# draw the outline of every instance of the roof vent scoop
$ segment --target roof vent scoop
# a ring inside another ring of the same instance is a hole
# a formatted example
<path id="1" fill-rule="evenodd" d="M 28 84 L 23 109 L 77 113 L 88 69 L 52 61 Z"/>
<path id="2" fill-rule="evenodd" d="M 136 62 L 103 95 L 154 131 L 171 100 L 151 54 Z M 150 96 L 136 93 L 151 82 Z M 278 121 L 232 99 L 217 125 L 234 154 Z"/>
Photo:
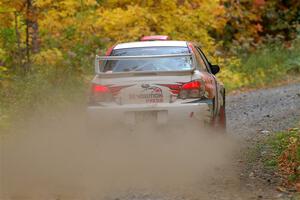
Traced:
<path id="1" fill-rule="evenodd" d="M 144 36 L 139 40 L 142 41 L 165 41 L 170 39 L 169 36 L 161 35 L 156 35 L 152 36 Z"/>

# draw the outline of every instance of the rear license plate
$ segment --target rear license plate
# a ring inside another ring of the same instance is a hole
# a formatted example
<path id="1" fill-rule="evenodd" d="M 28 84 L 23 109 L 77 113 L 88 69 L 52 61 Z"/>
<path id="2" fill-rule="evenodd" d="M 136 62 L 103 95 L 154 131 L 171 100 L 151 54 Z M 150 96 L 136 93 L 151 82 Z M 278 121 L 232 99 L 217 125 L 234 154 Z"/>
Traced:
<path id="1" fill-rule="evenodd" d="M 156 122 L 157 120 L 157 112 L 155 111 L 145 111 L 141 112 L 135 112 L 135 118 L 136 122 Z"/>

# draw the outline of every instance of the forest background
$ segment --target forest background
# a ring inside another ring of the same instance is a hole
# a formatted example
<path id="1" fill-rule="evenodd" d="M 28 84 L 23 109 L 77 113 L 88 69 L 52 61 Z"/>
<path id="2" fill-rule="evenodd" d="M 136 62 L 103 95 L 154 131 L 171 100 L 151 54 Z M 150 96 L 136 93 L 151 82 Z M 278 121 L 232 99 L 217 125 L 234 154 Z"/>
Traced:
<path id="1" fill-rule="evenodd" d="M 212 63 L 220 65 L 222 71 L 218 76 L 225 84 L 229 91 L 237 89 L 263 87 L 299 78 L 300 72 L 300 1 L 294 0 L 125 0 L 0 0 L 0 132 L 5 132 L 13 126 L 16 121 L 29 117 L 33 112 L 37 112 L 46 105 L 58 108 L 64 107 L 69 102 L 84 102 L 93 72 L 93 63 L 96 54 L 103 54 L 107 48 L 118 42 L 135 41 L 144 35 L 167 35 L 176 40 L 186 40 L 198 42 L 208 56 Z"/>

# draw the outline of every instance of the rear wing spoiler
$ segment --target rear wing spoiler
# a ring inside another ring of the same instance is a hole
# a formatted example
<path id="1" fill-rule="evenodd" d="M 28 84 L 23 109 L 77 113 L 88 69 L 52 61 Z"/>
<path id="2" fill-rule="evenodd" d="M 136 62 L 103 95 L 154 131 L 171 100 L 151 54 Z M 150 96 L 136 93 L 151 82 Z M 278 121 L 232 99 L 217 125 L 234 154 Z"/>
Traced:
<path id="1" fill-rule="evenodd" d="M 95 73 L 99 75 L 104 75 L 108 73 L 103 72 L 104 63 L 103 61 L 122 60 L 147 60 L 151 59 L 168 58 L 188 57 L 192 57 L 193 61 L 194 59 L 194 54 L 188 53 L 184 54 L 176 54 L 156 55 L 152 55 L 132 56 L 100 56 L 96 55 L 95 62 Z M 150 72 L 155 73 L 155 71 L 132 71 L 128 72 L 114 72 L 113 74 L 117 75 L 117 74 L 136 73 L 148 73 Z M 193 62 L 193 67 L 189 70 L 184 70 L 190 72 L 195 70 L 196 66 L 195 67 L 195 62 Z M 159 71 L 159 73 L 167 72 L 171 72 L 169 71 Z"/>

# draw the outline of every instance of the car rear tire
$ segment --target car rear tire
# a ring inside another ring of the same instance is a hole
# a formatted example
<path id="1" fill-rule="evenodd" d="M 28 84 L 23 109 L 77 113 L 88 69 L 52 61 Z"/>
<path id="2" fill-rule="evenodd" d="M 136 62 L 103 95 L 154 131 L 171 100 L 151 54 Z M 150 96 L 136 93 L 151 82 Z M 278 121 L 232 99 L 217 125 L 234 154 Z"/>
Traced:
<path id="1" fill-rule="evenodd" d="M 225 92 L 224 90 L 223 97 L 223 104 L 220 109 L 219 112 L 219 117 L 218 115 L 219 121 L 218 119 L 219 123 L 218 124 L 221 130 L 225 132 L 226 132 L 227 121 L 226 118 L 226 101 Z"/>
<path id="2" fill-rule="evenodd" d="M 226 130 L 226 110 L 225 105 L 220 108 L 219 119 L 219 126 L 224 130 Z"/>
<path id="3" fill-rule="evenodd" d="M 219 112 L 217 116 L 213 117 L 212 122 L 212 126 L 213 130 L 216 130 L 214 131 L 225 133 L 226 131 L 226 124 L 227 126 L 226 117 L 226 112 L 225 97 L 225 93 L 224 91 L 223 100 L 223 105 L 220 107 Z"/>

